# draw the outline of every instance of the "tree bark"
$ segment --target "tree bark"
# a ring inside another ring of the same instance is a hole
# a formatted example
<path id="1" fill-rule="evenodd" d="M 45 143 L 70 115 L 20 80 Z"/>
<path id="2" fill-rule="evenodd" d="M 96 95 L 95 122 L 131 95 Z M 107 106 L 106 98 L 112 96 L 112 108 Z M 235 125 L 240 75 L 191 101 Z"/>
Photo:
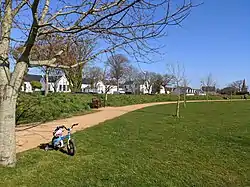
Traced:
<path id="1" fill-rule="evenodd" d="M 44 95 L 47 96 L 48 94 L 48 78 L 49 80 L 48 76 L 49 77 L 48 73 L 49 73 L 48 67 L 46 67 L 45 72 L 45 90 Z"/>
<path id="2" fill-rule="evenodd" d="M 8 85 L 9 86 L 1 86 L 0 90 L 1 94 L 0 103 L 0 165 L 2 165 L 10 167 L 14 167 L 16 162 L 16 148 L 15 127 L 15 118 L 16 104 L 15 91 L 12 87 Z"/>
<path id="3" fill-rule="evenodd" d="M 106 91 L 105 93 L 104 106 L 105 108 L 107 103 L 108 97 L 108 95 Z"/>
<path id="4" fill-rule="evenodd" d="M 119 79 L 117 79 L 117 91 L 119 94 Z"/>
<path id="5" fill-rule="evenodd" d="M 176 117 L 179 118 L 180 116 L 180 95 L 178 94 L 176 108 Z"/>
<path id="6" fill-rule="evenodd" d="M 166 86 L 162 86 L 164 87 L 165 94 L 167 94 L 167 90 Z"/>
<path id="7" fill-rule="evenodd" d="M 12 25 L 13 20 L 12 13 L 12 1 L 5 1 L 6 5 L 4 11 L 4 15 L 1 21 L 0 30 L 1 28 L 1 33 L 0 39 L 1 37 L 0 48 L 0 165 L 9 166 L 15 166 L 16 160 L 16 153 L 15 130 L 15 120 L 16 98 L 16 93 L 19 89 L 21 85 L 21 81 L 19 87 L 15 90 L 13 84 L 11 84 L 10 79 L 9 58 L 8 60 L 9 53 L 10 39 L 10 33 Z"/>
<path id="8" fill-rule="evenodd" d="M 186 93 L 184 93 L 184 100 L 183 105 L 184 103 L 184 108 L 186 108 Z"/>
<path id="9" fill-rule="evenodd" d="M 71 92 L 79 92 L 81 91 L 82 79 L 82 72 L 83 66 L 79 67 L 77 67 L 69 69 L 64 71 L 66 77 L 69 82 L 69 85 Z"/>

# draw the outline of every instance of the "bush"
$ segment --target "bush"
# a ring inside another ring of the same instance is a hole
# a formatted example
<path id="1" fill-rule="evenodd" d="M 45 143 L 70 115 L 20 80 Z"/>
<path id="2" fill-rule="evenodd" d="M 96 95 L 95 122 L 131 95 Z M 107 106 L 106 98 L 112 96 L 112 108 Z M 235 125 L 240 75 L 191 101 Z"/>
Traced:
<path id="1" fill-rule="evenodd" d="M 33 90 L 37 89 L 41 89 L 42 88 L 42 84 L 40 82 L 36 81 L 31 81 L 31 85 Z"/>
<path id="2" fill-rule="evenodd" d="M 18 99 L 17 105 L 16 118 L 16 123 L 19 124 L 38 122 L 43 122 L 52 120 L 64 117 L 68 117 L 74 114 L 85 113 L 83 112 L 88 111 L 91 109 L 88 105 L 89 100 L 92 98 L 88 95 L 63 94 L 50 94 L 46 97 L 40 94 L 21 94 Z"/>

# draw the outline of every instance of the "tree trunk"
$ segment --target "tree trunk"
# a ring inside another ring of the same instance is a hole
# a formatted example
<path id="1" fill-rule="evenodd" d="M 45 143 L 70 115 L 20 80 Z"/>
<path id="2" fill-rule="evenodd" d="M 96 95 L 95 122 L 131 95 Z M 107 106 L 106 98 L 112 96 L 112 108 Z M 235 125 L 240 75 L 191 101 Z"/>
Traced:
<path id="1" fill-rule="evenodd" d="M 45 75 L 45 90 L 44 95 L 47 96 L 48 94 L 48 79 L 49 75 L 48 74 L 49 72 L 47 67 L 46 66 Z"/>
<path id="2" fill-rule="evenodd" d="M 179 118 L 180 116 L 180 96 L 179 94 L 177 98 L 176 111 L 176 117 Z"/>
<path id="3" fill-rule="evenodd" d="M 119 94 L 119 80 L 117 80 L 117 91 Z"/>
<path id="4" fill-rule="evenodd" d="M 19 82 L 20 86 L 14 90 L 14 86 L 10 80 L 10 67 L 9 58 L 10 34 L 12 26 L 13 19 L 12 14 L 12 1 L 5 1 L 4 15 L 1 20 L 0 31 L 1 29 L 0 36 L 1 40 L 0 45 L 0 165 L 7 166 L 15 166 L 16 158 L 16 153 L 15 130 L 15 119 L 16 99 L 13 99 L 16 97 L 16 93 L 21 87 L 22 80 Z"/>
<path id="5" fill-rule="evenodd" d="M 71 92 L 81 92 L 82 79 L 82 75 L 83 65 L 79 65 L 81 66 L 77 66 L 77 67 L 65 70 L 64 71 L 66 77 L 69 82 L 69 87 L 70 85 Z"/>
<path id="6" fill-rule="evenodd" d="M 108 95 L 106 91 L 105 93 L 104 106 L 105 108 L 107 103 L 108 97 Z"/>
<path id="7" fill-rule="evenodd" d="M 183 98 L 184 100 L 183 105 L 184 103 L 184 108 L 186 108 L 186 93 L 184 93 L 184 98 Z"/>
<path id="8" fill-rule="evenodd" d="M 11 86 L 7 86 L 3 87 L 3 85 L 0 90 L 1 94 L 0 107 L 0 165 L 2 165 L 10 167 L 14 167 L 16 162 L 16 149 L 15 128 L 15 120 L 16 102 L 14 90 Z"/>
<path id="9" fill-rule="evenodd" d="M 167 94 L 167 87 L 165 85 L 164 88 L 165 94 Z"/>
<path id="10" fill-rule="evenodd" d="M 208 102 L 208 92 L 206 92 L 206 99 Z"/>

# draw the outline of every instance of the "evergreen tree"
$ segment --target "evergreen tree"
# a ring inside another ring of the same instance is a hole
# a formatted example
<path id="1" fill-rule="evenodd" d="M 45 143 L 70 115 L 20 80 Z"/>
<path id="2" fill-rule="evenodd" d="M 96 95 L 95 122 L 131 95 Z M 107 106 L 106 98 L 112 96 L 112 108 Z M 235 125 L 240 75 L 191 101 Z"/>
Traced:
<path id="1" fill-rule="evenodd" d="M 247 92 L 247 88 L 246 83 L 244 78 L 242 85 L 241 91 L 243 92 Z"/>

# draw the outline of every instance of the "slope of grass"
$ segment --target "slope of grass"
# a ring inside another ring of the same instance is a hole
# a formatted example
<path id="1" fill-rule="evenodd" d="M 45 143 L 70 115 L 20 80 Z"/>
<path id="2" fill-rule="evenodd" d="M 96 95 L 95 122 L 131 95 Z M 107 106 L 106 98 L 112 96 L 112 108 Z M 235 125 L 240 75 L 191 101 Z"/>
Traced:
<path id="1" fill-rule="evenodd" d="M 46 97 L 40 94 L 21 94 L 18 99 L 16 117 L 17 124 L 23 124 L 39 122 L 44 122 L 53 120 L 72 116 L 82 114 L 89 113 L 90 108 L 90 104 L 93 97 L 99 97 L 103 102 L 104 95 L 79 94 L 63 93 L 56 93 L 54 94 L 50 94 Z M 172 101 L 176 100 L 176 95 L 108 95 L 108 101 L 107 106 L 121 106 L 137 104 L 146 103 L 159 102 Z M 207 98 L 204 96 L 188 96 L 187 99 L 190 100 L 200 100 Z M 209 98 L 210 100 L 219 99 L 223 98 L 220 96 L 210 96 Z"/>
<path id="2" fill-rule="evenodd" d="M 57 93 L 58 94 L 51 94 L 45 97 L 45 96 L 38 94 L 21 94 L 18 99 L 17 105 L 16 118 L 17 124 L 21 124 L 39 122 L 44 122 L 54 120 L 56 119 L 69 117 L 73 115 L 77 115 L 82 114 L 89 113 L 90 109 L 89 103 L 91 100 L 91 96 L 89 95 L 66 94 L 61 94 Z"/>
<path id="3" fill-rule="evenodd" d="M 0 186 L 120 186 L 178 186 L 182 187 L 187 186 L 250 186 L 250 114 L 250 102 L 231 102 L 227 103 L 189 103 L 186 109 L 182 111 L 182 119 L 176 120 L 172 115 L 176 106 L 170 105 L 151 107 L 129 113 L 116 119 L 74 134 L 74 138 L 77 145 L 77 153 L 74 157 L 70 157 L 58 151 L 51 151 L 47 152 L 37 149 L 28 151 L 18 154 L 18 166 L 14 169 L 0 168 Z"/>

